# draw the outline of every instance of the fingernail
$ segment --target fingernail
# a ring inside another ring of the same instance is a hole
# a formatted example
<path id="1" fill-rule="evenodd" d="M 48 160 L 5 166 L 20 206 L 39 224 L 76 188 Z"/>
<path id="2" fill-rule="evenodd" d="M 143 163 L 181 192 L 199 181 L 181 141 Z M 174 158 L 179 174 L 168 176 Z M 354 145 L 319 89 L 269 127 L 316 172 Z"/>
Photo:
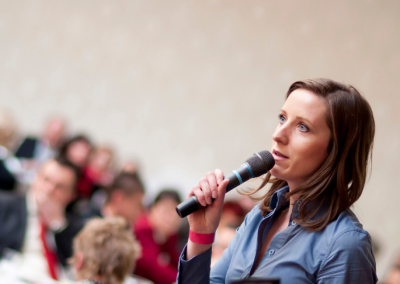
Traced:
<path id="1" fill-rule="evenodd" d="M 212 194 L 212 198 L 215 198 L 213 199 L 217 198 L 217 191 L 213 191 Z"/>
<path id="2" fill-rule="evenodd" d="M 211 198 L 207 198 L 207 203 L 210 204 L 212 203 L 212 199 Z"/>

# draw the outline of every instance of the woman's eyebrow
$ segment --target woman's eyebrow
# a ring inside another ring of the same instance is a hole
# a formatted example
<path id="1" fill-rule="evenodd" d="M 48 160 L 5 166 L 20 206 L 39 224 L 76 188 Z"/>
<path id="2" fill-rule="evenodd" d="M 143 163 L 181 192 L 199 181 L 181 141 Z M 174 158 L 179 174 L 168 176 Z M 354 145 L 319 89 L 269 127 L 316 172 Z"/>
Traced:
<path id="1" fill-rule="evenodd" d="M 302 117 L 297 116 L 296 119 L 301 120 L 303 120 L 307 122 L 313 127 L 315 126 L 307 119 Z"/>
<path id="2" fill-rule="evenodd" d="M 299 120 L 303 120 L 307 122 L 313 127 L 315 127 L 311 122 L 311 121 L 303 117 L 297 116 L 296 119 Z M 281 109 L 281 112 L 285 114 L 286 116 L 287 114 L 287 112 L 285 110 Z"/>

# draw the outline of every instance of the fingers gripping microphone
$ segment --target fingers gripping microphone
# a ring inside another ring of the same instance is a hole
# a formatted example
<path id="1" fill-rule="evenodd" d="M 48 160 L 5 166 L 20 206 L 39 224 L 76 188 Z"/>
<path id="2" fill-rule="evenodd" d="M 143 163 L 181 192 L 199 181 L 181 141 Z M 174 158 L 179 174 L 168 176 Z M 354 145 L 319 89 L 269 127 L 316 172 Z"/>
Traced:
<path id="1" fill-rule="evenodd" d="M 225 179 L 230 179 L 225 192 L 228 192 L 241 184 L 252 178 L 255 178 L 267 173 L 275 164 L 275 161 L 273 157 L 270 152 L 264 150 L 254 154 L 249 158 L 237 169 L 232 171 Z M 192 197 L 178 205 L 176 208 L 178 215 L 183 218 L 192 213 L 196 211 L 202 207 L 198 201 L 196 196 L 192 196 Z"/>

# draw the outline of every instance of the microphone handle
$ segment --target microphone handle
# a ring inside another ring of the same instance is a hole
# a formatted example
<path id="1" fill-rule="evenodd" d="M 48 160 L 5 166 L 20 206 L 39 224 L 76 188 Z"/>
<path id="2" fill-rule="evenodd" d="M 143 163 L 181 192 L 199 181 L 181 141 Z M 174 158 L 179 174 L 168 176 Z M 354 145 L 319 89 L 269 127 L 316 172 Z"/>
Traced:
<path id="1" fill-rule="evenodd" d="M 227 175 L 224 179 L 230 179 L 226 189 L 226 193 L 227 193 L 234 188 L 245 182 L 253 177 L 252 173 L 247 163 L 244 163 L 241 167 Z M 183 218 L 192 213 L 203 207 L 199 202 L 196 196 L 193 196 L 188 199 L 177 206 L 176 209 L 177 214 L 182 218 Z M 211 200 L 214 201 L 214 199 Z"/>

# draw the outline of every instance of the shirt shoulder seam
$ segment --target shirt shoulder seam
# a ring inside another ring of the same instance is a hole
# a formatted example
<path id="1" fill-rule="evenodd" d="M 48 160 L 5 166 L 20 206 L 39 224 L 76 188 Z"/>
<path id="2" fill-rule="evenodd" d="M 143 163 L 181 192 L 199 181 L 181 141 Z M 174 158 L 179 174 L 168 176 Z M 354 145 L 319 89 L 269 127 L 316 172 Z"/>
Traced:
<path id="1" fill-rule="evenodd" d="M 351 228 L 347 229 L 346 229 L 340 233 L 339 234 L 332 242 L 321 264 L 321 269 L 326 263 L 327 259 L 331 253 L 336 242 L 340 237 L 347 233 L 352 232 L 357 232 L 368 236 L 368 232 L 367 232 L 364 230 L 357 228 Z"/>

